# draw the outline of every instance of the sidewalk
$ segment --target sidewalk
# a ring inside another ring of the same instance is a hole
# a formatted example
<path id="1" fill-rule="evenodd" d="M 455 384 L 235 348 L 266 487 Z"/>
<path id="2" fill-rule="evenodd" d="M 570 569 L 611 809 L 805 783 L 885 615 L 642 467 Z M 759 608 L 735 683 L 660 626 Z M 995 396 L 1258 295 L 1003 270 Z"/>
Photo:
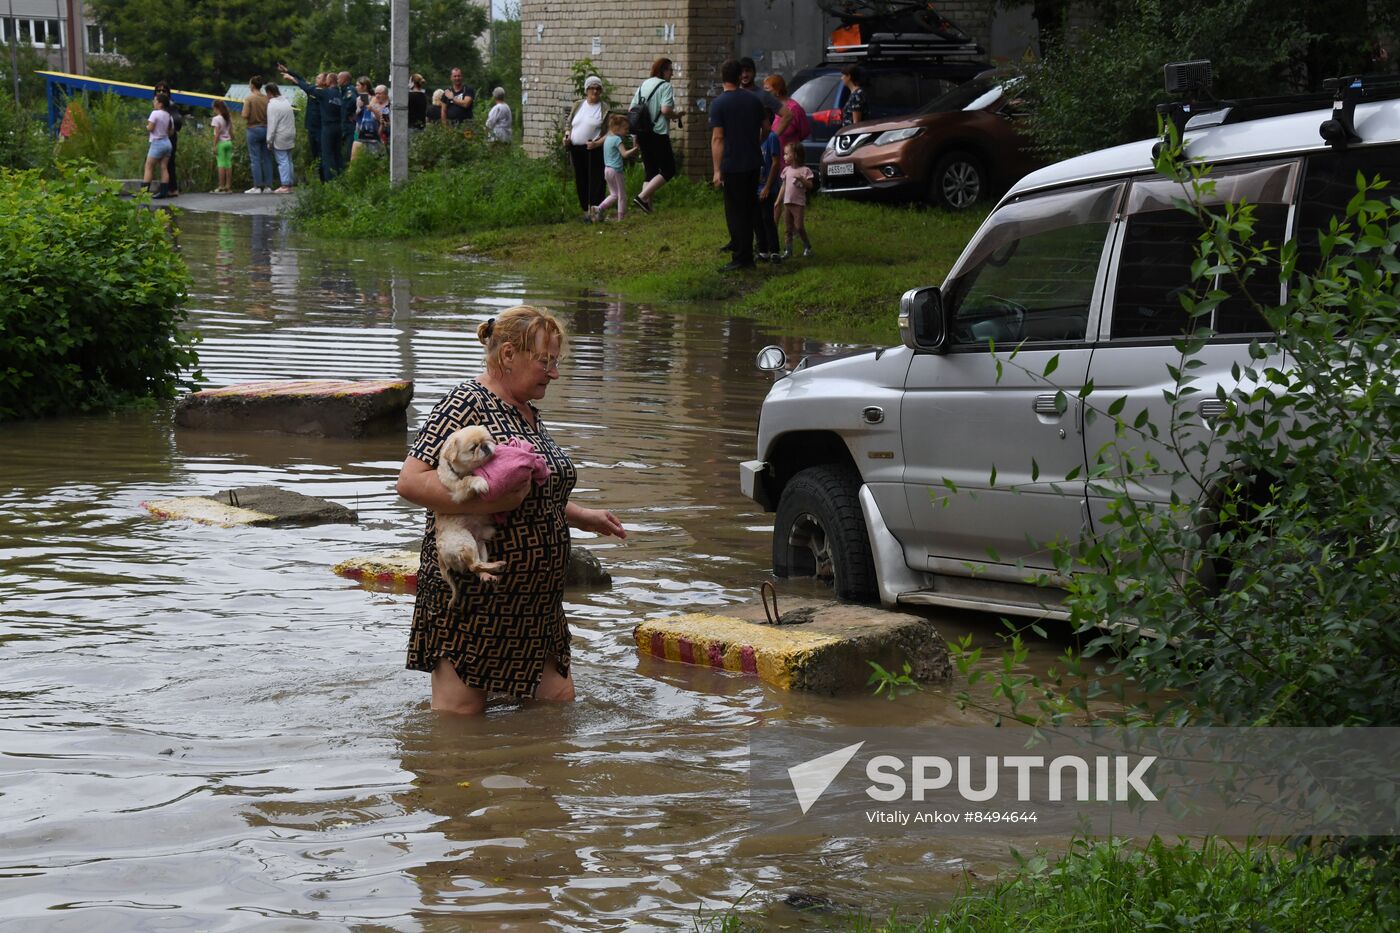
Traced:
<path id="1" fill-rule="evenodd" d="M 258 194 L 254 195 L 238 193 L 228 194 L 218 194 L 207 192 L 182 193 L 179 197 L 157 200 L 151 204 L 194 212 L 218 212 L 252 216 L 274 216 L 294 199 L 294 195 Z"/>

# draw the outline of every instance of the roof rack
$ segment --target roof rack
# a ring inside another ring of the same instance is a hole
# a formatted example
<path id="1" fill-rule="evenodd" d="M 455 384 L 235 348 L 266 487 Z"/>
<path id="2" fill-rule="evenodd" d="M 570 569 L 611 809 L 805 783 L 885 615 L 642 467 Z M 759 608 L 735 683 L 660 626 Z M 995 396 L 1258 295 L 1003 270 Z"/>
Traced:
<path id="1" fill-rule="evenodd" d="M 841 25 L 832 31 L 827 51 L 827 61 L 857 61 L 865 59 L 937 59 L 984 55 L 984 50 L 950 20 L 938 13 L 929 0 L 820 0 L 819 5 L 823 11 L 839 20 Z"/>
<path id="2" fill-rule="evenodd" d="M 829 45 L 826 50 L 827 61 L 858 61 L 868 59 L 933 59 L 978 57 L 984 55 L 984 48 L 973 42 L 951 42 L 937 35 L 923 34 L 875 34 L 865 43 L 838 45 Z"/>
<path id="3" fill-rule="evenodd" d="M 1360 140 L 1355 131 L 1353 119 L 1356 104 L 1400 98 L 1400 77 L 1391 75 L 1349 76 L 1324 81 L 1325 92 L 1227 100 L 1214 100 L 1210 94 L 1211 68 L 1208 61 L 1168 63 L 1164 70 L 1168 92 L 1189 94 L 1193 99 L 1158 105 L 1157 112 L 1181 131 L 1236 124 L 1262 119 L 1324 109 L 1330 105 L 1333 111 L 1332 118 L 1321 123 L 1319 134 L 1333 146 L 1342 147 Z"/>

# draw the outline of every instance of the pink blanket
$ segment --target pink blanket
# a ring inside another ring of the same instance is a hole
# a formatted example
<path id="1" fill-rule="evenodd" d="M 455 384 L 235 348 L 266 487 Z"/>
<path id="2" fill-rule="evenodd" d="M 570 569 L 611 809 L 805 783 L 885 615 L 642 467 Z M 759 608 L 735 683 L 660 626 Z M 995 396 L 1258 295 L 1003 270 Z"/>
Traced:
<path id="1" fill-rule="evenodd" d="M 482 501 L 489 502 L 500 497 L 505 491 L 513 489 L 526 480 L 533 479 L 536 485 L 544 485 L 552 474 L 547 463 L 530 442 L 516 437 L 497 444 L 492 456 L 472 473 L 488 482 L 488 491 L 480 497 Z M 503 515 L 497 515 L 497 521 L 503 520 Z"/>

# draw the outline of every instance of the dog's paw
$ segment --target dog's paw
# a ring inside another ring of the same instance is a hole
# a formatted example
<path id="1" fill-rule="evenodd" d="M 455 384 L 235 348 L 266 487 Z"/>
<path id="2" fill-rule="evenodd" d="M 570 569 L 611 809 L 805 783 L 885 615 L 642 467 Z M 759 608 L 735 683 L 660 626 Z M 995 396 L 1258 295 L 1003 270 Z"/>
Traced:
<path id="1" fill-rule="evenodd" d="M 492 584 L 499 582 L 500 577 L 492 573 L 480 569 L 476 574 L 481 582 Z"/>
<path id="2" fill-rule="evenodd" d="M 483 478 L 476 476 L 471 476 L 467 478 L 467 488 L 473 494 L 479 496 L 486 494 L 489 490 L 489 483 Z"/>

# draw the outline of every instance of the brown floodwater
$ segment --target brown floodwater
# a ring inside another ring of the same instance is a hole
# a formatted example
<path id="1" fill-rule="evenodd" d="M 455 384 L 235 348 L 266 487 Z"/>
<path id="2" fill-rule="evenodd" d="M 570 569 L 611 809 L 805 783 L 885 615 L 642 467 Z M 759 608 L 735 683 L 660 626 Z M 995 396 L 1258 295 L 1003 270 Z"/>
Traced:
<path id="1" fill-rule="evenodd" d="M 910 844 L 859 838 L 750 836 L 745 827 L 749 730 L 767 724 L 910 726 L 988 721 L 953 704 L 959 681 L 892 703 L 860 694 L 837 699 L 781 693 L 743 676 L 637 658 L 630 631 L 644 617 L 751 601 L 769 566 L 771 519 L 738 493 L 737 462 L 753 455 L 757 409 L 771 381 L 752 367 L 756 349 L 777 339 L 804 348 L 720 307 L 638 306 L 532 279 L 527 271 L 377 244 L 323 244 L 298 239 L 273 217 L 183 216 L 181 244 L 195 278 L 192 320 L 205 337 L 199 354 L 210 386 L 267 378 L 406 376 L 417 382 L 409 431 L 450 387 L 481 369 L 477 323 L 525 299 L 556 311 L 572 333 L 566 369 L 542 405 L 548 424 L 579 466 L 578 500 L 612 508 L 630 531 L 626 543 L 584 539 L 615 577 L 611 590 L 567 593 L 579 701 L 571 705 L 506 704 L 477 719 L 438 716 L 427 709 L 428 676 L 402 669 L 412 596 L 369 591 L 329 571 L 342 558 L 417 545 L 424 514 L 392 491 L 410 434 L 355 441 L 175 431 L 170 408 L 0 426 L 0 925 L 27 930 L 494 930 L 688 928 L 739 900 L 777 926 L 826 922 L 783 905 L 796 892 L 871 914 L 917 911 L 960 889 L 966 870 L 989 876 L 1008 863 L 1006 840 L 957 838 Z M 359 523 L 295 529 L 222 529 L 150 518 L 142 501 L 265 483 L 337 501 L 359 512 Z M 972 632 L 989 645 L 997 624 L 987 616 L 934 615 L 946 639 Z M 1034 645 L 1031 666 L 1047 665 L 1060 646 Z"/>

